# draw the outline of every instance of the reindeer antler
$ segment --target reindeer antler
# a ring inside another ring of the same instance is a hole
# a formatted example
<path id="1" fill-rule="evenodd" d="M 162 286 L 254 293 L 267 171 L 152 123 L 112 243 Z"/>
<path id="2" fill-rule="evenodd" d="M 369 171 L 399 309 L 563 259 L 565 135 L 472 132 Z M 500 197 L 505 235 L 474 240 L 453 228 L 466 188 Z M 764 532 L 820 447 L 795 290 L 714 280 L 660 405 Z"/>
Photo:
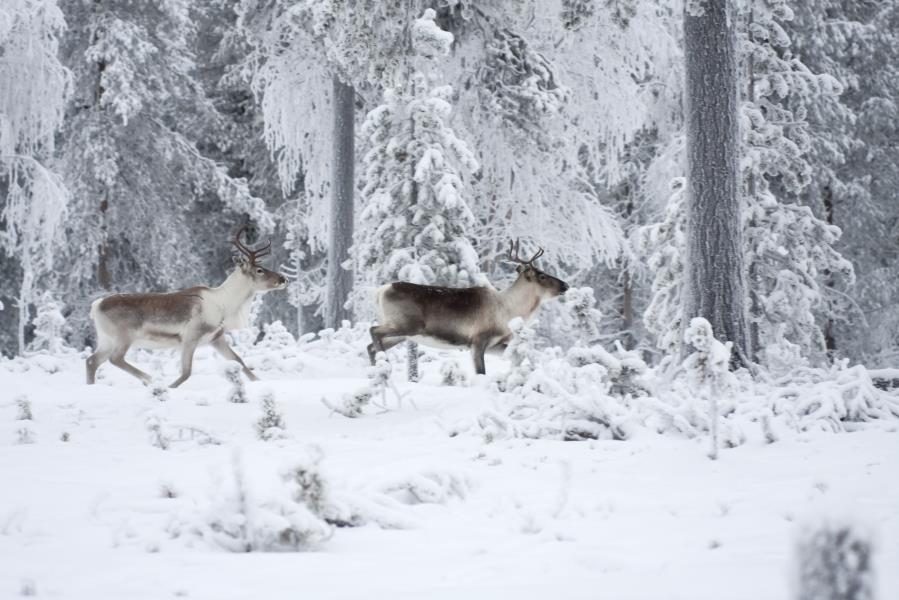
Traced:
<path id="1" fill-rule="evenodd" d="M 518 263 L 528 266 L 533 266 L 533 262 L 544 254 L 544 250 L 542 248 L 538 248 L 538 250 L 530 259 L 526 261 L 519 257 L 520 239 L 516 239 L 513 243 L 510 239 L 509 260 Z"/>
<path id="2" fill-rule="evenodd" d="M 255 265 L 257 260 L 269 254 L 272 243 L 270 241 L 263 247 L 253 250 L 244 245 L 240 240 L 241 236 L 251 226 L 247 225 L 243 225 L 238 231 L 232 243 L 237 247 L 240 252 L 246 256 L 250 263 L 250 264 Z"/>

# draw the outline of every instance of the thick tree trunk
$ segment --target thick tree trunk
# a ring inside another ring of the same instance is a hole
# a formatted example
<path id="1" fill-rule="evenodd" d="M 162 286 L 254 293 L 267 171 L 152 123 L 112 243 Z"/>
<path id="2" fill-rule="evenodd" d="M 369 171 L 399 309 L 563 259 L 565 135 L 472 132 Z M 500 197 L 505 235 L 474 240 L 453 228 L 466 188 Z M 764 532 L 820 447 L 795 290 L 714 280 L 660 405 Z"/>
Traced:
<path id="1" fill-rule="evenodd" d="M 684 27 L 686 65 L 686 95 L 688 178 L 686 273 L 684 307 L 684 327 L 695 317 L 704 317 L 709 321 L 717 339 L 733 341 L 735 362 L 744 362 L 748 356 L 744 262 L 742 239 L 741 214 L 737 183 L 738 157 L 737 91 L 734 25 L 736 15 L 728 15 L 728 0 L 704 0 L 701 15 L 692 14 L 690 9 L 685 10 Z"/>
<path id="2" fill-rule="evenodd" d="M 333 80 L 333 145 L 330 218 L 326 304 L 324 312 L 325 327 L 339 328 L 342 321 L 351 319 L 351 313 L 345 306 L 352 287 L 353 277 L 351 272 L 340 265 L 349 258 L 348 251 L 352 243 L 354 210 L 354 121 L 355 89 L 335 76 Z"/>

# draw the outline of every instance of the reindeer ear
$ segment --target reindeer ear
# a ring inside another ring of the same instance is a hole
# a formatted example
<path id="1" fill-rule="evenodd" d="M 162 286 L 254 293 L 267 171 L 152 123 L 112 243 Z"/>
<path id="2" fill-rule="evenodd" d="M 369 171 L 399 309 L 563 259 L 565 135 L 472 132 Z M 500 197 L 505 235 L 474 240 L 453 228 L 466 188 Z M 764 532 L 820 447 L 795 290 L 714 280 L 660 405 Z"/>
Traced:
<path id="1" fill-rule="evenodd" d="M 233 255 L 232 257 L 233 263 L 237 266 L 243 266 L 246 262 L 246 258 L 240 255 Z"/>
<path id="2" fill-rule="evenodd" d="M 526 266 L 522 264 L 518 264 L 516 267 L 516 271 L 517 273 L 521 273 L 526 270 Z"/>

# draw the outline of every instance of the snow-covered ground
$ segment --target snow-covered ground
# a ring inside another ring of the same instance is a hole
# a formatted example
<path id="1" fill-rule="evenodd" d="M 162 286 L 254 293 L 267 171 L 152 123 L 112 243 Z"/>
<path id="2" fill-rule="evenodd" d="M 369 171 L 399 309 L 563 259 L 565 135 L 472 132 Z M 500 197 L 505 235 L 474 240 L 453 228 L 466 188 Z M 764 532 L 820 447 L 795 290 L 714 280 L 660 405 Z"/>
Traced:
<path id="1" fill-rule="evenodd" d="M 369 406 L 361 418 L 349 419 L 328 410 L 321 398 L 334 403 L 366 383 L 363 346 L 342 351 L 261 349 L 247 357 L 264 381 L 246 384 L 249 403 L 231 403 L 222 362 L 207 349 L 199 351 L 191 380 L 162 397 L 109 364 L 100 368 L 98 385 L 85 386 L 83 360 L 78 354 L 0 361 L 0 599 L 32 594 L 42 598 L 105 599 L 449 598 L 790 599 L 797 531 L 822 518 L 848 518 L 871 534 L 876 544 L 876 585 L 881 599 L 899 598 L 899 441 L 895 421 L 876 422 L 851 433 L 800 432 L 769 445 L 752 439 L 709 460 L 707 439 L 658 434 L 641 427 L 626 441 L 487 440 L 468 425 L 497 400 L 488 378 L 477 378 L 467 387 L 439 386 L 438 362 L 425 363 L 423 382 L 411 385 L 394 373 L 403 403 L 388 395 L 388 411 Z M 297 523 L 310 522 L 311 548 L 302 552 L 228 552 L 222 523 L 263 534 L 291 511 L 289 471 L 299 465 L 324 477 L 328 500 L 342 517 L 358 516 L 359 527 L 325 527 L 307 512 L 290 513 Z M 255 430 L 261 398 L 270 391 L 284 417 L 283 435 L 261 442 Z M 141 368 L 174 380 L 177 361 L 171 353 L 132 355 Z M 23 394 L 34 419 L 19 420 Z M 488 357 L 488 372 L 505 368 L 503 361 Z M 469 369 L 467 353 L 456 356 Z"/>

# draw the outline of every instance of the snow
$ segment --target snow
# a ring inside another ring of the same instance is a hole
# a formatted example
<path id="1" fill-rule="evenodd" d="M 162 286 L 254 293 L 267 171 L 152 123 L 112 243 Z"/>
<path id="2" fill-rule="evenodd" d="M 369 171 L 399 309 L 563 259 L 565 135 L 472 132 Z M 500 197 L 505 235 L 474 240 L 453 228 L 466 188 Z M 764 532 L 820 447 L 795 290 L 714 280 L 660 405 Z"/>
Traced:
<path id="1" fill-rule="evenodd" d="M 225 364 L 207 349 L 198 351 L 193 375 L 181 388 L 159 395 L 109 364 L 101 367 L 97 386 L 85 386 L 83 354 L 39 355 L 0 362 L 0 557 L 0 598 L 31 591 L 41 598 L 234 598 L 538 598 L 791 598 L 797 539 L 809 524 L 845 515 L 874 535 L 875 587 L 879 599 L 899 596 L 899 517 L 899 441 L 894 420 L 873 421 L 851 433 L 792 432 L 770 445 L 755 437 L 709 461 L 706 435 L 688 439 L 635 426 L 626 441 L 598 440 L 576 442 L 513 438 L 486 442 L 484 436 L 463 427 L 503 400 L 490 381 L 511 368 L 501 357 L 487 357 L 488 376 L 474 376 L 465 352 L 430 352 L 421 358 L 422 381 L 413 385 L 402 380 L 402 346 L 387 355 L 394 366 L 391 384 L 404 398 L 386 389 L 381 408 L 366 405 L 358 418 L 346 419 L 325 407 L 369 384 L 362 326 L 293 344 L 288 337 L 257 346 L 236 348 L 263 380 L 244 383 L 248 403 L 229 402 L 233 384 L 223 374 Z M 287 521 L 312 534 L 305 552 L 228 552 L 210 532 L 211 523 L 226 520 L 263 540 Z M 174 377 L 179 362 L 173 354 L 137 352 L 132 360 L 166 381 Z M 282 434 L 265 442 L 256 435 L 264 398 L 271 398 L 281 417 Z M 466 386 L 441 385 L 447 371 L 465 371 Z M 354 528 L 324 525 L 323 518 L 357 524 Z M 21 420 L 23 400 L 29 404 L 32 420 Z M 23 429 L 33 443 L 18 443 Z"/>

